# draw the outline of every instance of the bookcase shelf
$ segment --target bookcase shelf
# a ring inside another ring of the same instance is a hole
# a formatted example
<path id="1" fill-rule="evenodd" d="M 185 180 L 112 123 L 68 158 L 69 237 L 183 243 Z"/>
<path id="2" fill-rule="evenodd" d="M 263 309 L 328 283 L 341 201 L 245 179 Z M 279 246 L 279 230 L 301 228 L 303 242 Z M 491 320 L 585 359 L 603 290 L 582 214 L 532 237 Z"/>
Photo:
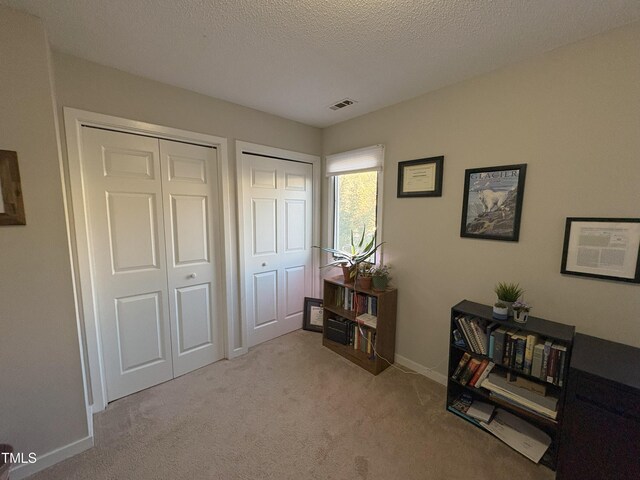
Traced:
<path id="1" fill-rule="evenodd" d="M 517 375 L 533 380 L 537 382 L 545 384 L 549 388 L 553 390 L 561 388 L 554 384 L 547 381 L 534 376 L 520 369 L 515 368 L 505 365 L 500 365 L 501 369 L 508 372 L 512 372 Z M 475 357 L 480 358 L 488 358 L 487 356 L 476 353 L 468 349 L 459 346 L 454 343 L 450 345 L 450 348 L 458 350 L 462 352 L 466 352 Z M 519 324 L 522 330 L 530 331 L 528 328 L 522 328 L 522 324 Z M 497 320 L 492 320 L 498 323 L 503 324 L 504 322 Z"/>
<path id="2" fill-rule="evenodd" d="M 390 365 L 383 359 L 386 359 L 393 363 L 395 354 L 396 309 L 397 305 L 397 289 L 389 288 L 383 291 L 378 291 L 356 287 L 352 284 L 347 284 L 340 278 L 324 279 L 323 310 L 323 345 L 373 374 L 377 375 Z M 375 332 L 375 339 L 370 354 L 354 348 L 352 337 L 350 344 L 344 344 L 328 338 L 328 319 L 344 319 L 347 323 L 355 322 L 357 315 L 353 309 L 345 308 L 341 302 L 345 291 L 353 295 L 359 294 L 359 300 L 365 300 L 375 305 L 375 311 L 377 319 L 376 329 L 362 325 L 363 332 Z"/>
<path id="3" fill-rule="evenodd" d="M 462 396 L 493 405 L 525 421 L 551 438 L 551 444 L 539 462 L 554 470 L 556 469 L 563 414 L 563 408 L 566 391 L 568 368 L 572 349 L 575 327 L 531 316 L 525 324 L 509 320 L 501 321 L 493 318 L 492 307 L 465 300 L 451 308 L 448 379 L 447 388 L 447 410 L 478 427 L 484 429 L 480 422 L 453 406 Z M 515 386 L 516 377 L 531 390 L 544 390 L 547 396 L 557 397 L 557 407 L 545 414 L 545 409 L 538 406 L 550 401 L 541 394 L 530 394 L 533 403 L 527 404 L 527 398 L 518 397 L 518 393 L 522 394 L 522 385 Z M 469 385 L 470 367 L 466 373 L 466 358 L 473 359 L 475 365 L 494 365 L 486 381 L 481 375 L 476 375 L 476 385 Z M 502 396 L 491 383 L 500 381 L 508 394 Z M 531 363 L 536 344 L 539 357 Z M 465 365 L 456 378 L 453 377 L 460 364 Z M 531 349 L 525 354 L 525 345 Z M 548 350 L 541 346 L 546 342 Z M 493 358 L 494 353 L 501 358 Z M 498 346 L 502 337 L 503 343 Z"/>

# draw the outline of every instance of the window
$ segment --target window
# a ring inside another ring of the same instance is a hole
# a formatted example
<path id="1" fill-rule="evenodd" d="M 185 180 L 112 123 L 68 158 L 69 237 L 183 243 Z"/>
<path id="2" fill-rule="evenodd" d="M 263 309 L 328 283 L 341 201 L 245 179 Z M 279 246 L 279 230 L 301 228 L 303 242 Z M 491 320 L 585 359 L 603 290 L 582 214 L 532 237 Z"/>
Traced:
<path id="1" fill-rule="evenodd" d="M 377 194 L 378 172 L 372 171 L 334 176 L 335 201 L 334 216 L 334 248 L 342 250 L 349 250 L 351 242 L 351 233 L 353 230 L 355 239 L 359 239 L 364 227 L 368 238 L 377 231 Z"/>
<path id="2" fill-rule="evenodd" d="M 382 171 L 384 147 L 380 145 L 327 156 L 326 161 L 326 174 L 330 180 L 330 187 L 333 191 L 333 204 L 330 208 L 330 224 L 333 228 L 332 243 L 335 249 L 349 250 L 351 242 L 351 232 L 354 231 L 354 237 L 358 242 L 364 227 L 368 241 L 374 233 L 377 238 L 376 242 L 381 242 L 381 224 L 380 220 Z"/>

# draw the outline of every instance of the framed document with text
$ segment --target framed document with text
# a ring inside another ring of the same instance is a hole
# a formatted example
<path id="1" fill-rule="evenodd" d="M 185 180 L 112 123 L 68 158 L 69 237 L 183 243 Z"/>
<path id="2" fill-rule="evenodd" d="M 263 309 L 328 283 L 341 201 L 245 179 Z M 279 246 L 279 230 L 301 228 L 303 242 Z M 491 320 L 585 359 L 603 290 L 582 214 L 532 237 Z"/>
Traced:
<path id="1" fill-rule="evenodd" d="M 444 156 L 433 157 L 406 161 L 399 162 L 398 167 L 397 197 L 433 197 L 442 196 L 443 164 Z"/>
<path id="2" fill-rule="evenodd" d="M 303 329 L 318 332 L 323 332 L 323 308 L 322 299 L 306 297 L 304 299 Z"/>
<path id="3" fill-rule="evenodd" d="M 589 277 L 635 283 L 640 283 L 640 218 L 586 218 L 568 217 L 566 221 L 561 273 Z"/>

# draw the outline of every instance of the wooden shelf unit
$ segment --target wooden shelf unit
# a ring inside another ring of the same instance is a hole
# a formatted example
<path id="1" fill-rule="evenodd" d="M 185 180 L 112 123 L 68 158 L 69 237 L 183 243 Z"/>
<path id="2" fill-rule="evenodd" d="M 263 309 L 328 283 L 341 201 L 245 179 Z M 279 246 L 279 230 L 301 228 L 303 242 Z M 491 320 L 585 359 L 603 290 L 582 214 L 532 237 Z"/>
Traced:
<path id="1" fill-rule="evenodd" d="M 563 409 L 567 388 L 567 375 L 575 331 L 575 327 L 530 316 L 526 323 L 518 323 L 512 320 L 498 320 L 493 317 L 492 307 L 465 300 L 451 308 L 448 378 L 447 389 L 447 410 L 466 420 L 485 431 L 478 422 L 451 407 L 452 403 L 463 393 L 467 393 L 479 401 L 490 403 L 519 417 L 545 432 L 551 437 L 552 441 L 550 446 L 540 462 L 555 471 L 558 459 L 558 451 L 563 415 Z M 456 345 L 453 333 L 458 327 L 454 319 L 461 315 L 471 318 L 476 317 L 485 322 L 495 322 L 501 326 L 520 331 L 536 334 L 542 339 L 548 339 L 567 347 L 562 387 L 543 381 L 536 377 L 505 365 L 496 365 L 491 372 L 514 372 L 518 375 L 546 385 L 549 390 L 559 397 L 557 418 L 553 419 L 520 406 L 514 403 L 491 396 L 489 390 L 479 387 L 464 385 L 451 378 L 462 357 L 466 353 L 481 360 L 489 357 Z"/>
<path id="2" fill-rule="evenodd" d="M 353 362 L 374 375 L 378 374 L 390 365 L 381 356 L 393 363 L 395 354 L 396 314 L 397 302 L 397 289 L 388 287 L 385 291 L 378 291 L 356 287 L 352 284 L 345 283 L 342 278 L 324 279 L 323 312 L 323 345 Z M 337 290 L 342 287 L 377 299 L 377 321 L 375 349 L 378 353 L 372 360 L 366 353 L 354 349 L 352 345 L 345 345 L 331 340 L 326 337 L 328 318 L 341 317 L 351 321 L 355 321 L 355 312 L 336 305 L 335 300 Z"/>

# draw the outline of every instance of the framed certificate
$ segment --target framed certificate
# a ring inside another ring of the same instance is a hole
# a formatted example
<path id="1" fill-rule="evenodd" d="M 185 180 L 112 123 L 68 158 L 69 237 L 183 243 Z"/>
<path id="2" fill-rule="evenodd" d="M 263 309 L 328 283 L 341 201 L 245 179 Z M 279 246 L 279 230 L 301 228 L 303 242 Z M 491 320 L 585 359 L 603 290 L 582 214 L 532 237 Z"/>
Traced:
<path id="1" fill-rule="evenodd" d="M 444 156 L 433 157 L 406 161 L 399 162 L 398 169 L 397 197 L 433 197 L 442 196 L 443 163 Z"/>
<path id="2" fill-rule="evenodd" d="M 318 332 L 323 332 L 323 310 L 322 299 L 306 297 L 304 299 L 303 329 Z"/>

